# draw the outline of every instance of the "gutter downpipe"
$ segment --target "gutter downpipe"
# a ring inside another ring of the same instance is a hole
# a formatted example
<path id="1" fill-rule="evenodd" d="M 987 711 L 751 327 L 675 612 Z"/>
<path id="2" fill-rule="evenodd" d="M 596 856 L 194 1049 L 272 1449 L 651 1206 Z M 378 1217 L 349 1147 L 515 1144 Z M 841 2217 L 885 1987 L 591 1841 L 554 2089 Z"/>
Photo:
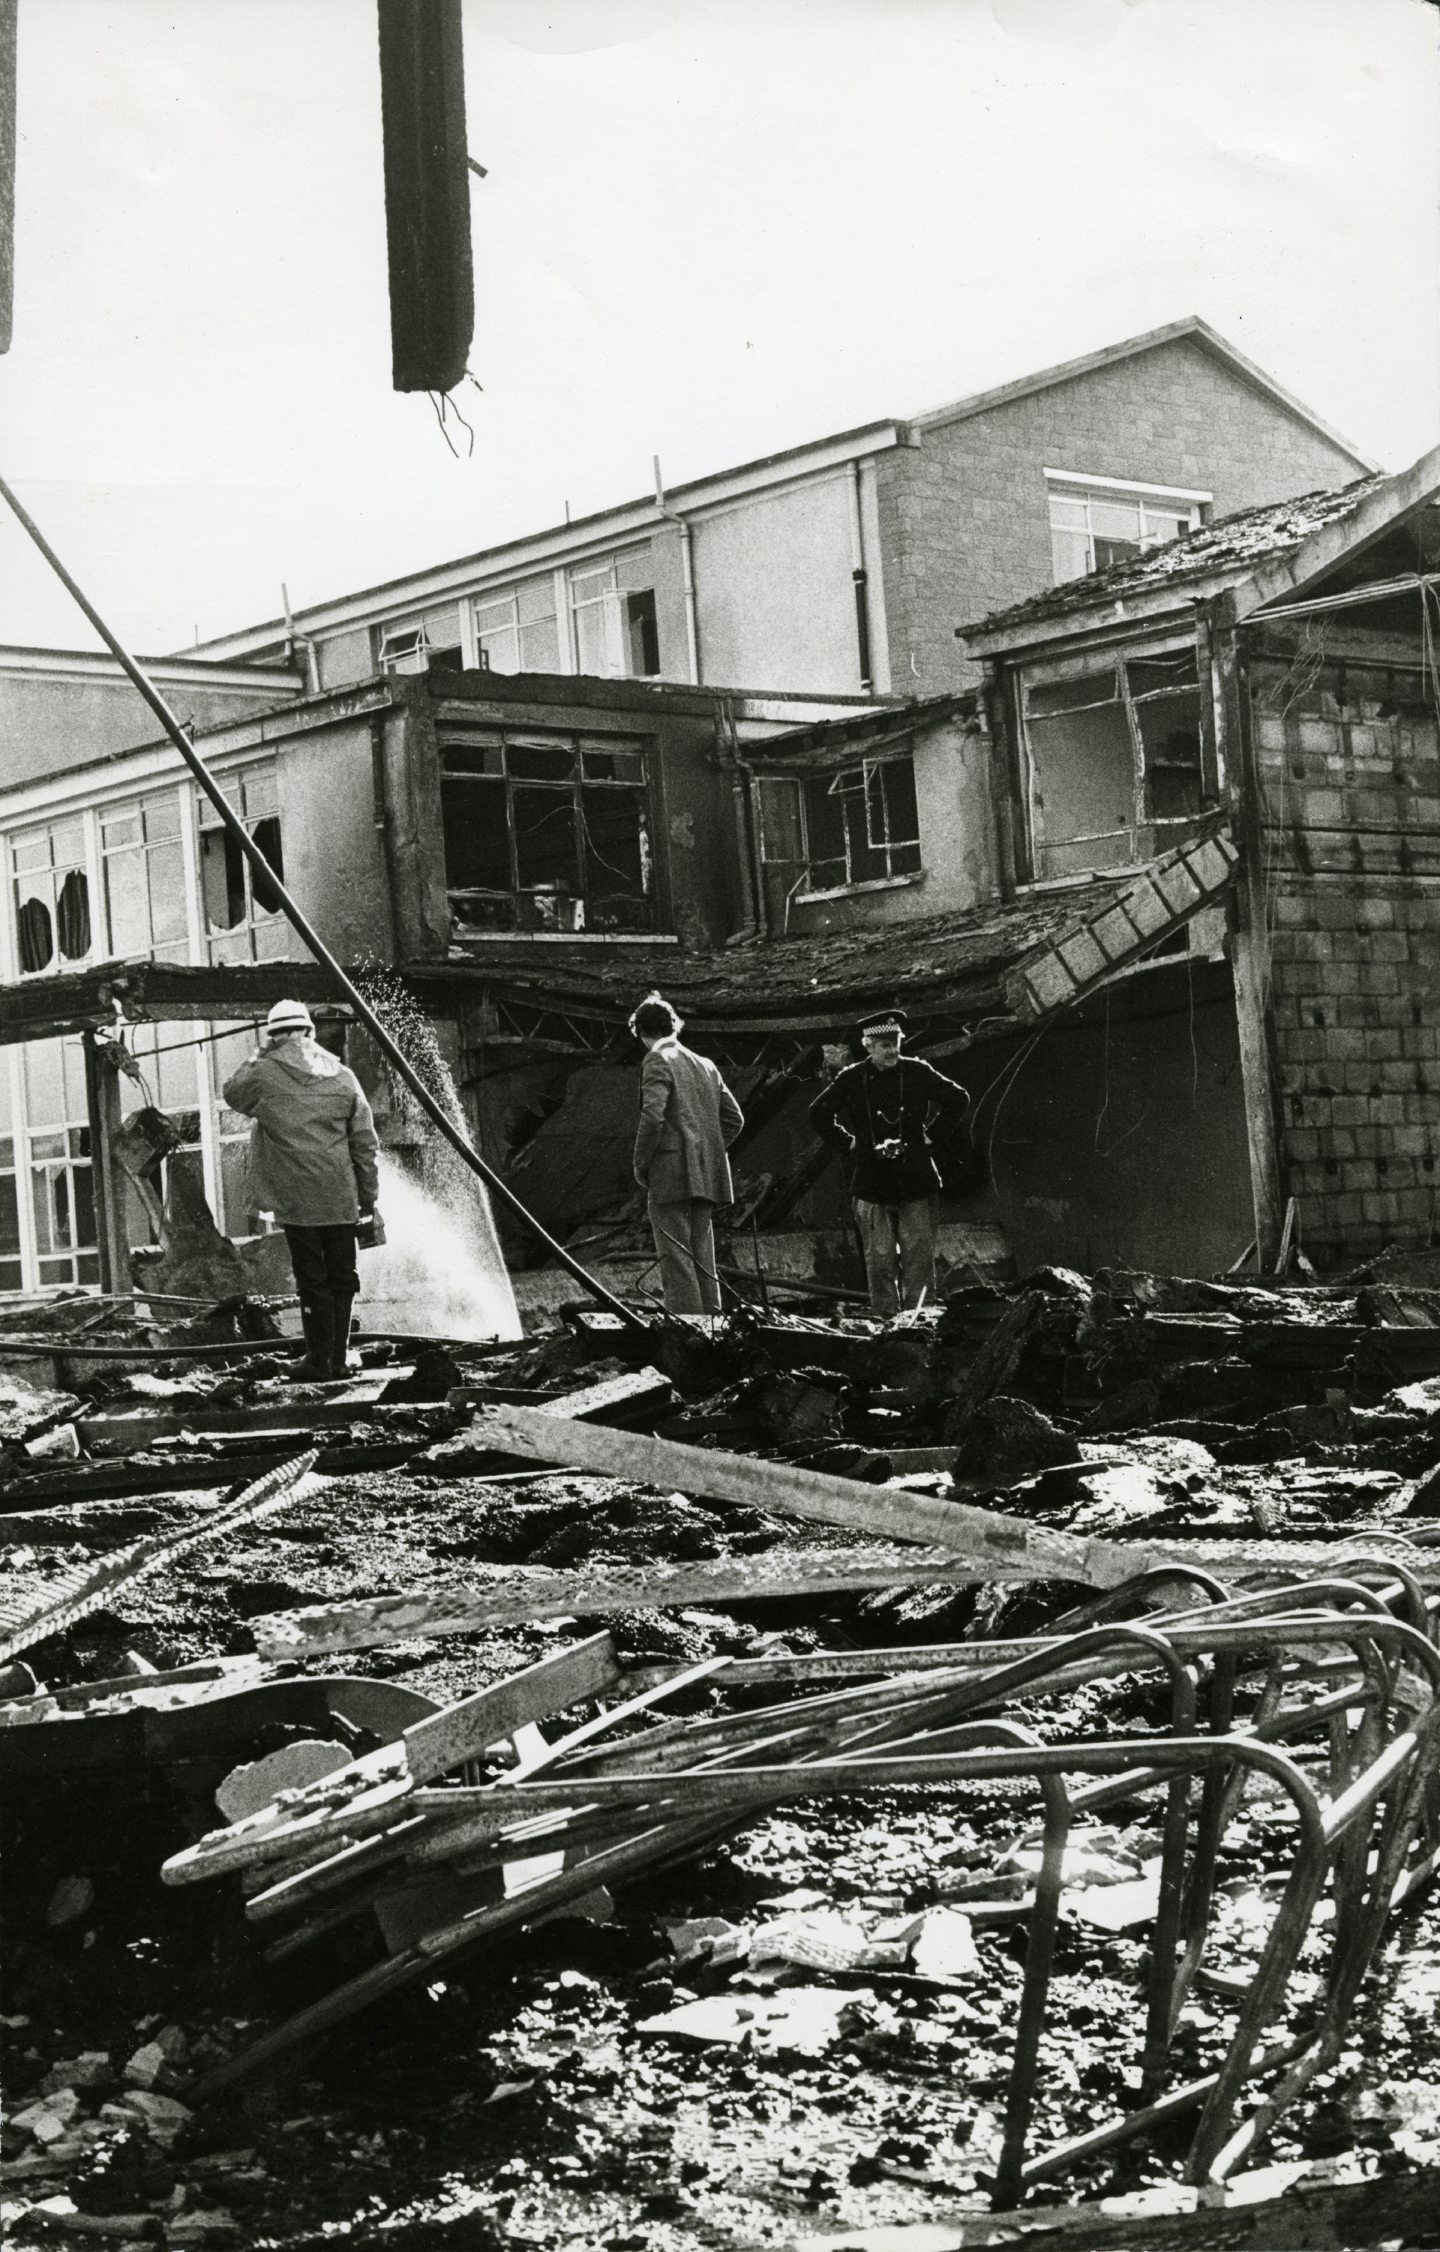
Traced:
<path id="1" fill-rule="evenodd" d="M 729 769 L 742 900 L 742 924 L 725 942 L 728 947 L 745 944 L 764 935 L 761 908 L 763 895 L 758 842 L 754 826 L 754 772 L 740 754 L 732 702 L 728 697 L 721 702 L 716 715 L 716 736 L 720 764 Z"/>
<path id="2" fill-rule="evenodd" d="M 273 890 L 292 928 L 331 975 L 427 1118 L 457 1154 L 599 1304 L 634 1330 L 645 1332 L 651 1325 L 617 1298 L 556 1242 L 480 1155 L 427 1088 L 390 1033 L 305 916 L 229 804 L 171 707 L 138 663 L 114 636 L 2 477 L 1 496 L 157 718 L 245 859 Z"/>
<path id="3" fill-rule="evenodd" d="M 688 662 L 690 684 L 699 686 L 700 679 L 697 603 L 693 564 L 692 533 L 689 519 L 666 504 L 660 461 L 658 456 L 652 456 L 656 510 L 663 519 L 679 527 L 681 538 L 682 580 L 686 625 Z"/>
<path id="4" fill-rule="evenodd" d="M 863 691 L 874 692 L 873 663 L 868 612 L 868 571 L 865 564 L 861 507 L 860 464 L 854 460 L 849 463 L 848 492 L 853 581 L 860 679 Z"/>

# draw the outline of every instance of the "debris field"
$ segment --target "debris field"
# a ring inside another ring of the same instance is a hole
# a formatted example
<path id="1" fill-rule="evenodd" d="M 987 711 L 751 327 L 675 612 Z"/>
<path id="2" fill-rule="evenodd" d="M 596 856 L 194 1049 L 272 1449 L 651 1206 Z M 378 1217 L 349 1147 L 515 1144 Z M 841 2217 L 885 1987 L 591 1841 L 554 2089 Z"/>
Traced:
<path id="1" fill-rule="evenodd" d="M 290 1382 L 294 1348 L 259 1302 L 223 1304 L 183 1322 L 81 1296 L 7 1308 L 0 1326 L 0 1737 L 6 1882 L 0 2183 L 7 2240 L 306 2245 L 329 2240 L 631 2248 L 942 2244 L 1437 2243 L 1439 1914 L 1440 1261 L 1399 1253 L 1329 1286 L 1045 1270 L 1008 1289 L 970 1273 L 939 1306 L 892 1322 L 743 1308 L 716 1324 L 567 1311 L 554 1330 L 500 1346 L 372 1336 L 343 1384 Z"/>

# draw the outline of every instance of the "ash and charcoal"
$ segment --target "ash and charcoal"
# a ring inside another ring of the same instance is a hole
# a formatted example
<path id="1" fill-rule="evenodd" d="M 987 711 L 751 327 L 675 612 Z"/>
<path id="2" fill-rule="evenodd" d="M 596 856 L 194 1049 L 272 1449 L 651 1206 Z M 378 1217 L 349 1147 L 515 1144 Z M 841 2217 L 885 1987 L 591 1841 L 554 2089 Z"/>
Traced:
<path id="1" fill-rule="evenodd" d="M 1139 2213 L 1158 2244 L 1196 2208 L 1269 2196 L 1344 2204 L 1349 2243 L 1416 2242 L 1395 2203 L 1440 2163 L 1440 1934 L 1431 1889 L 1440 1464 L 1440 1288 L 1425 1263 L 1326 1288 L 1047 1271 L 1008 1293 L 978 1283 L 901 1326 L 806 1314 L 628 1330 L 591 1314 L 502 1348 L 370 1339 L 346 1384 L 298 1386 L 261 1310 L 233 1305 L 181 1330 L 80 1301 L 0 1332 L 0 1639 L 6 1871 L 2 2190 L 10 2238 L 308 2245 L 330 2235 L 627 2247 L 858 2242 L 864 2230 L 942 2224 L 981 2244 L 1015 2203 L 1086 2209 L 1091 2243 Z"/>

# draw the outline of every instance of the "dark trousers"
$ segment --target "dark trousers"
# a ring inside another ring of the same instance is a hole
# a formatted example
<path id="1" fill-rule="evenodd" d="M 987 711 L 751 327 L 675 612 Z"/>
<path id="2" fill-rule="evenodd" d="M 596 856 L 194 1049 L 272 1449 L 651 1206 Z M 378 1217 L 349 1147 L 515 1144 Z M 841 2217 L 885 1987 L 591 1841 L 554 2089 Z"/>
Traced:
<path id="1" fill-rule="evenodd" d="M 317 1226 L 284 1226 L 297 1288 L 301 1301 L 317 1296 L 356 1297 L 359 1286 L 355 1223 Z"/>

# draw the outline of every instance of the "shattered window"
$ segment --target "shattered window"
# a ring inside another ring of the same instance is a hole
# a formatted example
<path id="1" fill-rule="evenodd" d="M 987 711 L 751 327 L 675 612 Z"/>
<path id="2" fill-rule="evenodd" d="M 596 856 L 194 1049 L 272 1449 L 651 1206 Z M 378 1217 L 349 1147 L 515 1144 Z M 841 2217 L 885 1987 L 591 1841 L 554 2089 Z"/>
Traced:
<path id="1" fill-rule="evenodd" d="M 211 803 L 200 799 L 200 890 L 210 958 L 217 963 L 286 958 L 290 951 L 290 935 L 273 882 L 254 869 Z M 222 792 L 281 883 L 285 880 L 275 764 L 267 760 L 230 772 L 221 778 Z"/>
<path id="2" fill-rule="evenodd" d="M 172 791 L 151 796 L 133 805 L 102 809 L 100 820 L 102 867 L 110 955 L 158 957 L 184 961 L 189 955 L 180 793 Z"/>
<path id="3" fill-rule="evenodd" d="M 1060 583 L 1139 555 L 1178 537 L 1200 524 L 1203 504 L 1187 497 L 1108 486 L 1053 483 L 1049 499 L 1054 581 Z"/>
<path id="4" fill-rule="evenodd" d="M 835 773 L 805 778 L 802 799 L 807 865 L 806 890 L 819 893 L 918 873 L 921 863 L 913 763 L 909 756 L 871 761 Z"/>
<path id="5" fill-rule="evenodd" d="M 84 823 L 78 817 L 50 824 L 12 838 L 10 851 L 16 924 L 16 955 L 22 975 L 59 970 L 85 960 L 91 952 L 92 930 Z"/>
<path id="6" fill-rule="evenodd" d="M 474 608 L 476 640 L 483 668 L 505 674 L 536 671 L 555 672 L 560 671 L 560 646 L 552 575 L 547 574 L 505 592 L 477 599 Z"/>
<path id="7" fill-rule="evenodd" d="M 587 737 L 501 735 L 442 745 L 442 807 L 449 900 L 457 925 L 474 930 L 628 931 L 654 928 L 648 789 L 643 751 L 637 745 Z"/>
<path id="8" fill-rule="evenodd" d="M 1110 660 L 1080 678 L 1024 686 L 1024 717 L 1030 764 L 1031 837 L 1035 876 L 1041 879 L 1148 860 L 1181 839 L 1203 808 L 1199 696 L 1193 648 Z"/>
<path id="9" fill-rule="evenodd" d="M 463 671 L 460 605 L 452 604 L 424 613 L 420 618 L 394 624 L 382 629 L 379 653 L 380 669 L 389 674 L 418 674 L 430 671 Z"/>

